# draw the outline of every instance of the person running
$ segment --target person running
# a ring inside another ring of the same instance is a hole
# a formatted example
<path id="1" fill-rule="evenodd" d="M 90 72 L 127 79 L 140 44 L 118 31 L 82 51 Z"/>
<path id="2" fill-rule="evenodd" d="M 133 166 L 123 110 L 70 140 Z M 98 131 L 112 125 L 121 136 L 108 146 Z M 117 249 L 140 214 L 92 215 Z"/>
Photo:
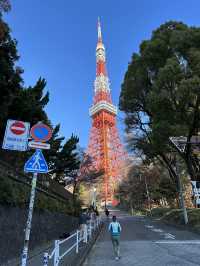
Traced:
<path id="1" fill-rule="evenodd" d="M 120 234 L 122 230 L 121 227 L 120 223 L 117 221 L 116 216 L 113 216 L 112 218 L 112 222 L 109 224 L 109 228 L 108 229 L 111 234 L 111 238 L 114 251 L 116 261 L 117 260 L 121 259 L 120 258 L 120 243 L 119 245 L 120 238 Z"/>

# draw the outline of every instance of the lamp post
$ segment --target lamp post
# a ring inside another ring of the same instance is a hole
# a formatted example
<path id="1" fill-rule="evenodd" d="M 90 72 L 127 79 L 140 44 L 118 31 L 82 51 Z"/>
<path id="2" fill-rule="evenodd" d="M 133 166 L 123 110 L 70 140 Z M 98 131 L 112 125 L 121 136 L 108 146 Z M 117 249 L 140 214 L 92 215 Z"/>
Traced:
<path id="1" fill-rule="evenodd" d="M 96 190 L 97 190 L 94 186 L 93 189 L 93 195 L 92 204 L 94 207 L 95 209 L 96 207 Z"/>

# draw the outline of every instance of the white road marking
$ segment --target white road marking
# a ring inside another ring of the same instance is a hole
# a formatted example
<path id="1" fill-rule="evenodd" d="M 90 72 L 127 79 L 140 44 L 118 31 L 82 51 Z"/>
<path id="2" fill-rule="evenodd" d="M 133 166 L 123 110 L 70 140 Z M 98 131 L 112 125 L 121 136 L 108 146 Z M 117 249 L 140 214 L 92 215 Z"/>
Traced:
<path id="1" fill-rule="evenodd" d="M 162 240 L 158 241 L 155 241 L 156 244 L 198 244 L 199 246 L 200 242 L 199 240 L 181 240 L 169 241 L 171 240 L 167 241 Z"/>
<path id="2" fill-rule="evenodd" d="M 146 225 L 144 226 L 154 232 L 159 233 L 161 234 L 159 235 L 163 235 L 165 239 L 175 239 L 175 236 L 169 233 L 165 233 L 163 230 L 158 228 L 154 228 L 154 226 L 152 225 Z"/>
<path id="3" fill-rule="evenodd" d="M 157 228 L 151 230 L 155 232 L 161 233 L 164 231 L 160 229 L 155 229 Z"/>
<path id="4" fill-rule="evenodd" d="M 145 225 L 146 228 L 153 228 L 154 226 L 149 225 Z"/>
<path id="5" fill-rule="evenodd" d="M 165 233 L 164 236 L 164 238 L 169 239 L 175 239 L 175 236 L 169 233 Z"/>

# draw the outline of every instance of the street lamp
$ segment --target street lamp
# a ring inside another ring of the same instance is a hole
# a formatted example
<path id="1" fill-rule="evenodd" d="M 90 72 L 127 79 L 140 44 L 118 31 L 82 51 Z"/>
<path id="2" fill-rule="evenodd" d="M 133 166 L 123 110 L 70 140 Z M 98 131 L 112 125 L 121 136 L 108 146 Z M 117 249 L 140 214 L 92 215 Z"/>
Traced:
<path id="1" fill-rule="evenodd" d="M 95 209 L 96 207 L 96 192 L 97 190 L 94 186 L 93 188 L 93 193 L 92 200 L 92 204 L 94 207 Z"/>

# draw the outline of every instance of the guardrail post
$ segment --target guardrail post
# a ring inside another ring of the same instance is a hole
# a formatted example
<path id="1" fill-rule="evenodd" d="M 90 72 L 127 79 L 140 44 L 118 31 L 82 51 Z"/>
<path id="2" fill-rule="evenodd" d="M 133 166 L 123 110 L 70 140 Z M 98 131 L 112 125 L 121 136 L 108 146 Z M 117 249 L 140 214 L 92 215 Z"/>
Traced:
<path id="1" fill-rule="evenodd" d="M 89 242 L 88 241 L 88 225 L 86 225 L 85 230 L 85 243 Z"/>
<path id="2" fill-rule="evenodd" d="M 43 258 L 43 266 L 48 266 L 48 260 L 49 256 L 47 252 L 45 252 Z"/>
<path id="3" fill-rule="evenodd" d="M 59 240 L 55 240 L 55 247 L 54 262 L 54 266 L 58 266 L 59 264 Z"/>
<path id="4" fill-rule="evenodd" d="M 92 231 L 92 226 L 91 221 L 90 219 L 89 228 L 89 233 L 91 239 Z"/>
<path id="5" fill-rule="evenodd" d="M 80 252 L 79 251 L 79 230 L 77 230 L 76 237 L 76 253 Z"/>
<path id="6" fill-rule="evenodd" d="M 88 225 L 85 225 L 83 229 L 83 242 L 86 243 L 87 243 L 88 237 Z"/>

